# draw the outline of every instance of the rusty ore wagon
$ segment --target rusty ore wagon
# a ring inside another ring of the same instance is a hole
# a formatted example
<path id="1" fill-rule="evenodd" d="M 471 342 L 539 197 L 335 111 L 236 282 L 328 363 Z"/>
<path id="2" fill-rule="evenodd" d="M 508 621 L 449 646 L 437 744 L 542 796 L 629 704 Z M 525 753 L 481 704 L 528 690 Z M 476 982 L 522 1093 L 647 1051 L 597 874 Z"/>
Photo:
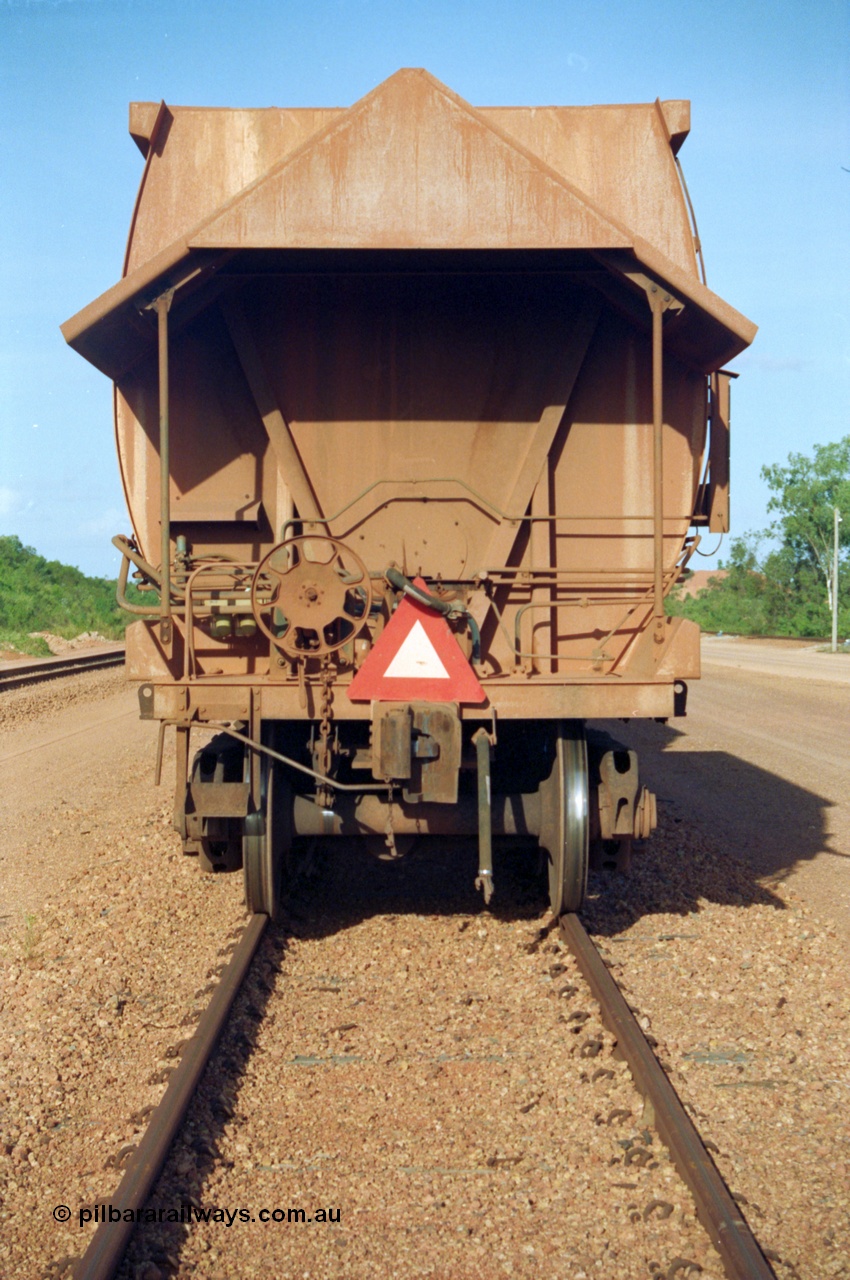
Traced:
<path id="1" fill-rule="evenodd" d="M 113 380 L 118 454 L 134 534 L 114 539 L 124 556 L 118 595 L 137 619 L 127 630 L 127 668 L 147 717 L 176 733 L 175 827 L 206 869 L 243 864 L 248 908 L 274 914 L 297 836 L 363 835 L 387 856 L 401 855 L 420 835 L 478 835 L 479 885 L 490 900 L 496 839 L 527 840 L 547 853 L 553 911 L 581 905 L 590 850 L 623 851 L 654 827 L 655 799 L 639 782 L 636 754 L 585 728 L 586 720 L 670 717 L 684 712 L 687 681 L 700 675 L 697 626 L 665 612 L 665 601 L 704 529 L 728 528 L 728 361 L 752 341 L 755 327 L 707 288 L 676 155 L 689 130 L 689 103 L 677 100 L 630 106 L 474 108 L 423 70 L 402 69 L 348 109 L 214 109 L 133 103 L 129 129 L 145 159 L 121 281 L 64 325 L 67 342 Z M 220 730 L 192 759 L 192 729 Z M 146 596 L 125 599 L 130 571 Z"/>

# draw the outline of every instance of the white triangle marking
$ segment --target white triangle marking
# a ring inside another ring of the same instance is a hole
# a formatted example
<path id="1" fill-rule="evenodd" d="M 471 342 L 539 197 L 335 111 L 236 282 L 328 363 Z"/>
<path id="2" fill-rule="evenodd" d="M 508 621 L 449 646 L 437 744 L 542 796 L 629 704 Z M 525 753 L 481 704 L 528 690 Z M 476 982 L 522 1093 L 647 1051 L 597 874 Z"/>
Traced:
<path id="1" fill-rule="evenodd" d="M 418 618 L 384 673 L 384 678 L 450 679 L 449 674 L 420 620 Z"/>

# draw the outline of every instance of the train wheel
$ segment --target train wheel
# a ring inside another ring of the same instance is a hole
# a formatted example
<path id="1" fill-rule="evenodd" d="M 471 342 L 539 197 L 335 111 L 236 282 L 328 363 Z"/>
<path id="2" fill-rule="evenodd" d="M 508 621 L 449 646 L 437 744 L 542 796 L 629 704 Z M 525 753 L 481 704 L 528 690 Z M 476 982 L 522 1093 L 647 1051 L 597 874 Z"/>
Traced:
<path id="1" fill-rule="evenodd" d="M 589 855 L 589 791 L 587 749 L 583 723 L 574 721 L 564 721 L 556 729 L 554 759 L 550 776 L 540 785 L 541 813 L 540 846 L 548 852 L 548 878 L 551 910 L 556 915 L 579 910 L 586 892 Z"/>
<path id="2" fill-rule="evenodd" d="M 291 788 L 273 761 L 265 758 L 263 766 L 260 809 L 246 816 L 242 841 L 243 868 L 246 906 L 250 914 L 261 913 L 276 919 L 279 913 L 283 878 L 291 844 L 292 804 Z"/>

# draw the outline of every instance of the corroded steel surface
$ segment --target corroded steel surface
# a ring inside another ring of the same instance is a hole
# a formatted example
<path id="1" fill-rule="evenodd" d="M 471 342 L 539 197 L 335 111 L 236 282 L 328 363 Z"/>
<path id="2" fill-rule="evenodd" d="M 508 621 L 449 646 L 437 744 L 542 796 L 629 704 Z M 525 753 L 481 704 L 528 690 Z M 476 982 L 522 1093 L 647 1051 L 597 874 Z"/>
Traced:
<path id="1" fill-rule="evenodd" d="M 689 105 L 683 101 L 601 107 L 475 108 L 421 69 L 397 72 L 350 108 L 252 111 L 134 104 L 130 128 L 146 159 L 122 280 L 63 327 L 69 342 L 116 380 L 117 435 L 122 472 L 140 555 L 155 566 L 160 559 L 159 394 L 154 299 L 169 290 L 170 547 L 185 539 L 195 560 L 224 555 L 249 566 L 300 529 L 339 538 L 377 576 L 391 563 L 430 582 L 457 583 L 482 632 L 481 680 L 501 714 L 543 716 L 594 700 L 577 686 L 613 684 L 603 703 L 636 714 L 669 714 L 673 681 L 699 674 L 696 638 L 688 624 L 660 618 L 659 596 L 676 580 L 692 523 L 727 519 L 726 489 L 705 488 L 708 376 L 751 341 L 755 328 L 698 279 L 692 230 L 673 158 L 689 130 Z M 178 571 L 173 652 L 142 622 L 128 661 L 144 678 L 280 679 L 268 646 L 196 626 L 185 659 Z M 663 294 L 663 418 L 653 428 L 653 353 L 649 299 Z M 284 682 L 268 698 L 294 707 L 297 690 Z M 337 714 L 360 718 L 341 687 Z"/>
<path id="2" fill-rule="evenodd" d="M 730 333 L 713 335 L 719 365 L 752 340 L 755 328 L 698 282 L 686 212 L 671 156 L 686 130 L 684 104 L 593 108 L 477 110 L 421 69 L 402 69 L 346 111 L 276 113 L 253 113 L 166 109 L 148 160 L 128 252 L 129 276 L 63 327 L 70 342 L 111 373 L 128 357 L 120 337 L 129 323 L 137 342 L 143 332 L 125 310 L 142 291 L 177 275 L 195 254 L 191 271 L 241 249 L 364 250 L 628 250 L 693 300 L 694 309 Z M 176 154 L 167 160 L 173 121 Z M 204 194 L 209 169 L 209 198 Z"/>
<path id="3" fill-rule="evenodd" d="M 685 270 L 696 276 L 694 248 L 669 139 L 675 137 L 677 150 L 689 130 L 689 103 L 682 102 L 590 107 L 476 108 L 475 115 L 593 201 L 598 207 L 644 237 Z M 144 192 L 134 224 L 127 269 L 132 272 L 268 174 L 303 146 L 352 114 L 341 109 L 217 109 L 167 106 L 158 132 L 153 133 L 160 108 L 155 103 L 133 103 L 130 110 L 130 131 L 149 163 Z M 382 147 L 387 157 L 379 169 L 396 173 L 398 187 L 409 183 L 409 147 L 421 134 L 423 109 L 414 103 L 429 86 L 437 102 L 440 96 L 431 77 L 405 71 L 392 78 L 392 90 L 371 95 L 369 118 L 358 127 L 374 134 L 377 112 L 393 132 L 391 148 L 380 138 L 351 139 L 352 127 L 336 129 L 333 146 L 370 152 Z M 441 132 L 429 118 L 432 172 L 426 172 L 419 148 L 413 153 L 420 185 L 442 179 L 439 169 L 452 162 L 454 120 L 443 121 Z M 382 203 L 367 221 L 366 235 L 390 237 L 388 214 Z M 441 187 L 433 195 L 434 233 L 445 247 L 447 232 L 442 217 L 446 196 Z M 295 174 L 287 180 L 313 189 L 312 202 L 321 201 L 322 174 Z M 470 107 L 457 99 L 454 115 L 475 129 Z M 509 224 L 502 233 L 519 241 L 519 227 Z M 396 115 L 408 116 L 404 136 L 397 129 Z M 308 154 L 301 166 L 319 167 L 315 156 Z M 347 185 L 353 185 L 346 158 L 342 167 Z M 475 236 L 482 241 L 485 229 L 476 223 Z M 400 114 L 396 96 L 403 95 L 405 110 Z M 376 167 L 368 153 L 361 162 Z M 307 243 L 318 244 L 312 229 Z M 446 115 L 454 104 L 446 97 Z"/>

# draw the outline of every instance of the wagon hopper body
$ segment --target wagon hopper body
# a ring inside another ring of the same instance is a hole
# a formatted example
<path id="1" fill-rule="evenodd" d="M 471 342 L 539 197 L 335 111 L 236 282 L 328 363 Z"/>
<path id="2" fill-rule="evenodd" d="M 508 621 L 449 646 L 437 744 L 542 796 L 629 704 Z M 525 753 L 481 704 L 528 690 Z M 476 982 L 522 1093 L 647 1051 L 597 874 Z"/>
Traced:
<path id="1" fill-rule="evenodd" d="M 62 327 L 68 342 L 114 381 L 117 447 L 134 534 L 122 539 L 121 596 L 130 571 L 150 594 L 127 634 L 128 675 L 141 682 L 142 714 L 178 727 L 175 821 L 187 848 L 212 866 L 244 857 L 249 905 L 272 910 L 293 834 L 374 833 L 397 853 L 411 834 L 478 832 L 481 885 L 490 896 L 492 836 L 531 836 L 548 852 L 553 909 L 580 903 L 590 843 L 648 834 L 654 799 L 640 786 L 634 754 L 585 737 L 587 719 L 672 716 L 683 711 L 687 680 L 699 676 L 698 628 L 665 614 L 664 602 L 703 527 L 728 528 L 728 386 L 723 366 L 752 340 L 755 327 L 705 287 L 675 156 L 689 130 L 688 102 L 572 108 L 473 108 L 423 70 L 401 70 L 349 109 L 231 110 L 133 104 L 130 130 L 146 159 L 121 281 Z M 211 723 L 227 729 L 190 764 L 190 729 Z"/>

